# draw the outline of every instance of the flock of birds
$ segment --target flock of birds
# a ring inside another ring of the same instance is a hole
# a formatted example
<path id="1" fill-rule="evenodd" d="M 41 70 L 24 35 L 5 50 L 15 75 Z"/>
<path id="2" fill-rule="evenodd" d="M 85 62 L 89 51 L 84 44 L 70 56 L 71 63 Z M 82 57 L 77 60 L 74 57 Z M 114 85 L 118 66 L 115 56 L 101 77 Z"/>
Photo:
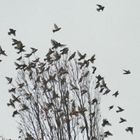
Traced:
<path id="1" fill-rule="evenodd" d="M 13 41 L 12 45 L 15 46 L 16 51 L 17 49 L 17 54 L 19 54 L 23 52 L 25 52 L 24 46 L 21 41 L 15 40 L 17 39 L 12 39 Z M 89 61 L 93 63 L 95 59 L 95 55 L 93 55 L 89 60 L 85 60 L 83 63 L 79 63 L 80 67 L 86 66 L 86 68 L 89 64 Z M 53 48 L 51 49 L 55 49 L 59 47 L 63 47 L 67 45 L 63 44 L 62 44 L 52 39 L 51 42 L 53 46 Z M 18 99 L 18 97 L 16 97 L 13 95 L 12 94 L 13 99 L 14 100 L 10 99 L 8 104 L 6 105 L 11 106 L 12 106 L 15 108 L 14 102 L 20 102 Z M 27 66 L 24 64 L 20 64 L 16 62 L 15 63 L 16 67 L 16 71 L 18 69 L 25 69 Z M 31 48 L 31 53 L 25 54 L 25 57 L 28 58 L 38 50 L 35 48 Z M 107 119 L 103 119 L 102 126 L 104 127 L 109 125 L 110 127 L 111 125 L 111 124 Z M 51 63 L 50 53 L 51 55 L 53 52 L 53 50 L 50 49 L 47 55 L 46 54 L 47 58 L 45 59 Z M 16 30 L 12 29 L 9 29 L 8 35 L 16 36 Z M 58 27 L 55 23 L 54 25 L 54 29 L 51 31 L 54 33 L 59 31 L 60 29 L 61 31 L 61 27 Z M 79 61 L 84 59 L 86 57 L 86 53 L 84 54 L 80 54 L 82 53 L 78 52 L 79 57 Z M 0 45 L 0 55 L 7 56 L 6 52 L 2 48 Z M 62 48 L 64 49 L 60 50 L 61 54 L 67 54 L 68 52 L 68 48 Z M 104 132 L 104 136 L 106 137 L 114 135 L 109 131 L 105 131 L 107 132 Z M 123 73 L 124 75 L 128 75 L 131 74 L 130 70 L 127 70 L 123 69 Z M 125 130 L 128 132 L 131 132 L 133 135 L 133 127 L 127 127 Z M 104 7 L 105 6 L 100 5 L 96 5 L 98 6 L 97 11 L 103 11 Z M 116 110 L 116 113 L 119 113 L 124 111 L 124 109 L 119 106 L 118 105 L 118 110 Z M 69 61 L 75 57 L 76 53 L 75 51 L 68 59 L 68 61 Z M 9 85 L 10 84 L 12 83 L 12 78 L 8 77 L 4 77 L 7 79 Z M 127 120 L 121 117 L 119 123 L 123 123 L 127 121 Z M 57 60 L 59 60 L 61 56 L 59 54 L 55 54 L 56 61 Z M 112 96 L 116 97 L 119 95 L 119 91 L 116 91 Z M 96 77 L 98 81 L 102 80 L 103 76 L 102 78 L 100 75 L 96 76 Z M 109 110 L 112 110 L 114 107 L 114 105 L 110 105 L 112 106 L 109 106 Z M 15 88 L 13 88 L 8 91 L 10 92 L 15 92 Z M 109 88 L 103 95 L 105 95 L 109 93 L 110 92 Z M 93 73 L 95 73 L 96 69 L 96 67 L 92 67 L 93 69 Z M 13 118 L 18 112 L 16 111 L 14 112 L 13 113 Z M 93 104 L 98 102 L 97 101 L 96 99 L 92 101 Z M 19 61 L 22 59 L 22 56 L 16 59 Z M 34 61 L 34 62 L 38 62 L 39 60 L 39 58 Z M 97 82 L 96 89 L 99 85 L 99 83 Z M 103 88 L 99 91 L 102 92 Z M 0 60 L 1 63 L 3 61 L 1 60 Z M 20 85 L 21 87 L 24 85 Z M 81 78 L 79 81 L 79 83 L 81 79 L 82 80 Z M 34 67 L 33 64 L 32 67 Z M 105 87 L 105 82 L 104 85 Z M 88 76 L 88 73 L 87 74 Z M 86 78 L 86 75 L 85 76 Z"/>

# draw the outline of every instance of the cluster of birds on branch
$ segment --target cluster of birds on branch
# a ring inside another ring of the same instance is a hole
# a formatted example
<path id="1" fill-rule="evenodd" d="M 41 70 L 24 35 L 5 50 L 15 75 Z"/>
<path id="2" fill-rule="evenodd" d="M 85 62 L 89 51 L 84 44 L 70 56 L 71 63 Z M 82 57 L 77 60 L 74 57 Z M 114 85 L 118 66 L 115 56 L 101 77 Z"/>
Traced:
<path id="1" fill-rule="evenodd" d="M 47 53 L 45 59 L 44 57 L 44 62 L 40 62 L 39 59 L 41 58 L 37 58 L 31 62 L 30 62 L 28 66 L 26 63 L 20 63 L 23 58 L 23 51 L 24 53 L 26 52 L 25 47 L 22 42 L 16 39 L 12 38 L 13 43 L 12 44 L 17 51 L 17 54 L 22 54 L 15 60 L 19 62 L 15 62 L 16 70 L 19 70 L 30 71 L 31 68 L 36 68 L 37 63 L 39 63 L 39 68 L 38 73 L 40 74 L 44 72 L 45 70 L 49 70 L 50 67 L 53 63 L 61 59 L 62 56 L 66 54 L 67 55 L 69 51 L 69 48 L 65 47 L 66 45 L 67 44 L 63 44 L 53 39 L 51 39 L 51 42 L 53 47 L 49 49 L 48 53 Z M 80 68 L 80 69 L 87 68 L 91 62 L 92 65 L 93 64 L 95 60 L 95 54 L 88 59 L 86 59 L 86 53 L 83 54 L 78 51 L 76 53 L 76 51 L 72 53 L 67 59 L 69 62 L 73 60 L 77 54 L 78 56 L 78 64 Z M 103 95 L 108 95 L 108 92 L 109 94 L 111 90 L 108 88 L 106 83 L 105 82 L 104 77 L 102 77 L 99 75 L 97 75 L 96 78 L 96 82 L 95 89 L 99 90 L 100 93 L 103 93 Z M 9 103 L 6 104 L 9 106 L 13 106 L 11 107 L 15 108 L 15 103 L 21 103 L 21 102 L 18 95 L 17 98 L 14 94 L 16 93 L 16 87 L 12 87 L 9 91 L 10 93 L 14 93 L 12 95 L 12 99 L 9 100 Z M 20 111 L 24 111 L 30 109 L 24 104 L 22 104 L 22 107 L 19 111 L 15 110 L 12 115 L 14 117 L 19 114 L 20 114 Z M 31 52 L 29 53 L 24 54 L 25 59 L 26 58 L 30 58 L 33 55 L 39 50 L 35 48 L 31 48 Z M 102 126 L 103 127 L 107 126 L 111 126 L 111 124 L 107 119 L 103 119 Z M 83 79 L 89 75 L 89 71 L 88 70 L 85 74 L 80 77 L 79 82 L 79 83 L 82 82 Z M 50 75 L 48 80 L 43 82 L 55 81 L 56 79 L 55 80 L 56 75 L 54 74 L 55 75 Z M 11 35 L 16 36 L 16 30 L 12 29 L 9 29 L 8 35 Z M 62 29 L 60 28 L 62 27 L 58 27 L 55 23 L 54 25 L 54 29 L 51 31 L 54 33 Z M 113 134 L 109 131 L 105 131 L 104 133 L 104 137 L 113 136 Z M 69 73 L 64 69 L 62 68 L 59 72 L 60 76 L 61 75 Z M 117 113 L 123 112 L 125 110 L 119 106 L 118 105 L 116 112 Z M 125 129 L 127 132 L 131 132 L 133 135 L 133 127 L 128 127 Z M 7 56 L 7 55 L 4 50 L 0 47 L 0 55 L 4 55 Z M 7 79 L 8 83 L 8 84 L 12 84 L 12 78 L 10 77 L 4 77 Z M 118 97 L 119 93 L 119 91 L 117 91 L 111 95 L 115 97 L 115 98 Z M 96 104 L 98 103 L 98 99 L 94 98 L 92 101 L 92 104 Z M 95 73 L 97 68 L 94 66 L 92 66 L 92 74 L 94 74 Z M 72 91 L 73 90 L 78 90 L 78 89 L 75 85 L 71 84 Z M 119 123 L 123 123 L 127 121 L 127 120 L 121 117 Z M 20 88 L 24 87 L 25 84 L 24 83 L 20 83 L 19 85 L 18 83 L 18 88 Z M 122 74 L 129 74 L 131 73 L 130 70 L 125 70 L 124 68 L 124 73 Z M 45 68 L 46 60 L 50 65 L 49 67 Z M 109 106 L 109 110 L 112 110 L 114 107 L 114 105 L 110 105 L 112 106 Z M 40 81 L 40 76 L 36 81 L 36 82 Z M 32 72 L 30 72 L 30 76 L 32 79 Z M 56 51 L 59 47 L 60 51 L 61 52 Z M 87 92 L 85 91 L 84 90 L 82 94 L 84 94 Z M 100 8 L 101 9 L 102 8 L 98 5 Z M 78 114 L 78 112 L 75 113 Z M 71 115 L 73 115 L 72 112 Z"/>

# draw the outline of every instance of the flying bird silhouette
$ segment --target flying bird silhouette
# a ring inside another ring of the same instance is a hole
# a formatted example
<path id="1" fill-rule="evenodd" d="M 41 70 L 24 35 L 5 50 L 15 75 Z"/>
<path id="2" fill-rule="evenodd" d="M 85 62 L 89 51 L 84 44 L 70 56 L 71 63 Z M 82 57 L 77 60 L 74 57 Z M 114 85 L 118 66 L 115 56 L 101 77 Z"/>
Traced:
<path id="1" fill-rule="evenodd" d="M 79 51 L 77 51 L 80 58 L 78 59 L 79 61 L 85 58 L 86 57 L 86 53 L 82 55 Z"/>
<path id="2" fill-rule="evenodd" d="M 12 78 L 8 77 L 4 77 L 7 79 L 8 83 L 8 84 L 12 83 Z"/>
<path id="3" fill-rule="evenodd" d="M 114 105 L 110 105 L 112 106 L 109 106 L 109 110 L 113 109 Z"/>
<path id="4" fill-rule="evenodd" d="M 55 23 L 54 26 L 53 33 L 57 32 L 57 31 L 61 30 L 61 27 L 58 27 Z"/>
<path id="5" fill-rule="evenodd" d="M 68 62 L 69 61 L 75 57 L 76 52 L 75 52 L 68 58 Z"/>
<path id="6" fill-rule="evenodd" d="M 53 39 L 51 39 L 52 47 L 53 45 L 52 49 L 57 49 L 59 47 L 63 47 L 67 45 L 63 44 L 62 44 Z"/>
<path id="7" fill-rule="evenodd" d="M 117 97 L 119 94 L 119 92 L 117 91 L 113 94 L 112 95 L 112 96 Z"/>
<path id="8" fill-rule="evenodd" d="M 123 68 L 124 73 L 122 74 L 131 74 L 130 70 L 124 70 Z"/>
<path id="9" fill-rule="evenodd" d="M 113 136 L 113 135 L 110 131 L 106 131 L 105 133 L 104 131 L 104 137 Z"/>
<path id="10" fill-rule="evenodd" d="M 103 119 L 103 121 L 102 126 L 105 127 L 107 125 L 111 126 L 111 124 L 107 119 Z"/>
<path id="11" fill-rule="evenodd" d="M 20 113 L 16 110 L 15 110 L 12 115 L 12 117 L 16 117 L 14 116 L 19 114 Z"/>
<path id="12" fill-rule="evenodd" d="M 8 35 L 12 35 L 16 36 L 16 30 L 10 28 L 8 34 Z"/>
<path id="13" fill-rule="evenodd" d="M 128 127 L 125 129 L 127 132 L 131 132 L 133 135 L 133 127 Z"/>
<path id="14" fill-rule="evenodd" d="M 122 123 L 128 121 L 125 119 L 120 117 L 120 119 L 119 123 Z"/>
<path id="15" fill-rule="evenodd" d="M 118 110 L 115 111 L 118 113 L 124 111 L 124 109 L 118 106 Z"/>
<path id="16" fill-rule="evenodd" d="M 103 11 L 105 7 L 99 4 L 97 4 L 98 8 L 97 9 L 98 12 Z"/>
<path id="17" fill-rule="evenodd" d="M 7 53 L 6 55 L 5 50 L 2 49 L 0 45 L 0 55 L 8 56 L 7 55 Z"/>

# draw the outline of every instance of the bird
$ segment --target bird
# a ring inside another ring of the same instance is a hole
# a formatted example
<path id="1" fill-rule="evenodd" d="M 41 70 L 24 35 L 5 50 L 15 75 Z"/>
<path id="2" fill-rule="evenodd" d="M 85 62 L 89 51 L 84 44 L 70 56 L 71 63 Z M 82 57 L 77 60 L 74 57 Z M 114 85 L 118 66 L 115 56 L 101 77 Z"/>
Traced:
<path id="1" fill-rule="evenodd" d="M 117 97 L 119 94 L 119 92 L 117 91 L 113 94 L 112 95 L 112 96 Z"/>
<path id="2" fill-rule="evenodd" d="M 20 113 L 16 110 L 15 110 L 12 115 L 12 117 L 16 117 L 14 116 L 19 114 Z"/>
<path id="3" fill-rule="evenodd" d="M 59 47 L 63 47 L 67 45 L 63 44 L 62 44 L 53 39 L 51 39 L 51 42 L 53 46 L 52 49 L 57 49 Z"/>
<path id="4" fill-rule="evenodd" d="M 38 49 L 31 47 L 32 53 L 34 53 L 38 51 Z"/>
<path id="5" fill-rule="evenodd" d="M 102 79 L 103 81 L 103 77 L 102 77 L 100 75 L 96 76 L 97 79 L 97 83 L 101 81 Z"/>
<path id="6" fill-rule="evenodd" d="M 13 106 L 11 107 L 15 108 L 14 102 L 11 98 L 9 101 L 9 103 L 7 103 L 7 106 Z"/>
<path id="7" fill-rule="evenodd" d="M 20 103 L 20 102 L 19 98 L 12 94 L 13 102 L 17 102 Z"/>
<path id="8" fill-rule="evenodd" d="M 113 136 L 113 135 L 110 131 L 106 131 L 105 133 L 104 131 L 104 137 Z"/>
<path id="9" fill-rule="evenodd" d="M 113 109 L 114 105 L 110 105 L 112 106 L 109 106 L 109 110 Z"/>
<path id="10" fill-rule="evenodd" d="M 8 35 L 12 35 L 16 36 L 16 30 L 10 28 L 8 34 Z"/>
<path id="11" fill-rule="evenodd" d="M 12 78 L 10 77 L 4 77 L 7 79 L 8 83 L 8 84 L 12 83 Z"/>
<path id="12" fill-rule="evenodd" d="M 98 101 L 95 97 L 92 101 L 92 104 L 96 103 L 97 105 Z"/>
<path id="13" fill-rule="evenodd" d="M 68 58 L 68 62 L 69 61 L 75 57 L 76 52 L 75 52 Z"/>
<path id="14" fill-rule="evenodd" d="M 65 49 L 60 50 L 61 54 L 67 54 L 69 50 L 68 48 L 63 48 Z"/>
<path id="15" fill-rule="evenodd" d="M 118 113 L 124 111 L 124 109 L 118 106 L 118 110 L 115 111 Z"/>
<path id="16" fill-rule="evenodd" d="M 105 127 L 107 125 L 111 126 L 110 122 L 106 119 L 103 119 L 103 121 L 102 126 Z"/>
<path id="17" fill-rule="evenodd" d="M 87 60 L 90 61 L 91 63 L 95 63 L 93 62 L 97 59 L 95 59 L 95 54 L 89 59 Z"/>
<path id="18" fill-rule="evenodd" d="M 125 129 L 128 133 L 130 131 L 133 135 L 133 127 L 128 127 Z"/>
<path id="19" fill-rule="evenodd" d="M 16 59 L 17 60 L 19 61 L 22 60 L 22 56 L 21 56 Z"/>
<path id="20" fill-rule="evenodd" d="M 130 70 L 127 70 L 123 69 L 124 73 L 122 74 L 131 74 Z"/>
<path id="21" fill-rule="evenodd" d="M 92 66 L 92 70 L 93 68 L 92 74 L 94 74 L 97 68 L 94 66 Z"/>
<path id="22" fill-rule="evenodd" d="M 97 9 L 98 12 L 103 11 L 105 7 L 99 4 L 97 4 L 98 8 Z"/>
<path id="23" fill-rule="evenodd" d="M 25 57 L 28 58 L 32 55 L 32 51 L 31 53 L 25 54 Z"/>
<path id="24" fill-rule="evenodd" d="M 4 51 L 0 45 L 0 55 L 8 56 L 7 55 L 5 52 L 5 49 Z"/>
<path id="25" fill-rule="evenodd" d="M 12 88 L 8 90 L 10 94 L 10 92 L 11 92 L 15 93 L 16 89 L 17 88 Z"/>
<path id="26" fill-rule="evenodd" d="M 86 57 L 86 53 L 82 55 L 79 51 L 77 51 L 80 58 L 78 59 L 79 61 L 85 58 Z"/>
<path id="27" fill-rule="evenodd" d="M 128 121 L 125 119 L 120 117 L 120 119 L 119 123 L 122 123 Z"/>
<path id="28" fill-rule="evenodd" d="M 55 23 L 54 26 L 53 33 L 57 32 L 57 31 L 61 30 L 61 27 L 58 27 Z"/>

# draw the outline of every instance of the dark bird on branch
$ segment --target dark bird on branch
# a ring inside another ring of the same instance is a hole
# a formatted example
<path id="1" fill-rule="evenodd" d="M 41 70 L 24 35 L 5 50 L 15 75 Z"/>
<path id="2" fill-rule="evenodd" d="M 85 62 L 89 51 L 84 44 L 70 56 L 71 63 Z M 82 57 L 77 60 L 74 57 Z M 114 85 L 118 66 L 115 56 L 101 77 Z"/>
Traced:
<path id="1" fill-rule="evenodd" d="M 65 49 L 60 50 L 61 54 L 67 54 L 69 50 L 68 48 L 63 48 Z"/>
<path id="2" fill-rule="evenodd" d="M 68 58 L 68 62 L 69 61 L 75 57 L 76 52 L 75 52 Z"/>
<path id="3" fill-rule="evenodd" d="M 109 106 L 109 110 L 113 109 L 114 105 L 110 105 L 112 106 Z"/>
<path id="4" fill-rule="evenodd" d="M 0 55 L 8 56 L 7 55 L 7 53 L 6 55 L 5 50 L 2 49 L 0 45 Z"/>
<path id="5" fill-rule="evenodd" d="M 107 125 L 111 126 L 110 122 L 106 119 L 103 119 L 103 121 L 102 126 L 105 127 Z"/>
<path id="6" fill-rule="evenodd" d="M 115 111 L 118 113 L 124 111 L 124 109 L 118 106 L 118 110 Z"/>
<path id="7" fill-rule="evenodd" d="M 117 91 L 111 96 L 117 97 L 119 94 L 119 92 Z"/>
<path id="8" fill-rule="evenodd" d="M 8 35 L 12 35 L 16 36 L 16 30 L 10 28 L 8 34 Z"/>
<path id="9" fill-rule="evenodd" d="M 97 4 L 98 8 L 97 9 L 98 12 L 103 11 L 105 7 L 99 4 Z"/>
<path id="10" fill-rule="evenodd" d="M 10 77 L 5 77 L 7 80 L 9 85 L 10 84 L 12 83 L 12 78 Z"/>
<path id="11" fill-rule="evenodd" d="M 86 53 L 82 55 L 79 51 L 77 51 L 79 56 L 79 60 L 78 58 L 79 61 L 85 58 L 86 57 Z"/>
<path id="12" fill-rule="evenodd" d="M 61 28 L 62 27 L 58 27 L 55 23 L 54 26 L 53 33 L 54 33 L 60 30 Z"/>
<path id="13" fill-rule="evenodd" d="M 16 117 L 14 116 L 19 114 L 20 113 L 16 110 L 15 110 L 12 115 L 12 117 Z"/>
<path id="14" fill-rule="evenodd" d="M 53 39 L 51 39 L 51 42 L 53 46 L 52 49 L 57 49 L 59 47 L 63 47 L 67 45 L 63 44 L 62 44 Z"/>
<path id="15" fill-rule="evenodd" d="M 125 119 L 120 117 L 120 122 L 118 123 L 122 123 L 128 121 Z"/>
<path id="16" fill-rule="evenodd" d="M 104 137 L 113 136 L 113 134 L 111 132 L 107 131 L 105 132 L 104 133 Z"/>
<path id="17" fill-rule="evenodd" d="M 128 127 L 125 129 L 127 132 L 131 132 L 132 135 L 133 133 L 133 127 Z"/>
<path id="18" fill-rule="evenodd" d="M 131 74 L 130 70 L 122 70 L 125 72 L 122 74 Z"/>

